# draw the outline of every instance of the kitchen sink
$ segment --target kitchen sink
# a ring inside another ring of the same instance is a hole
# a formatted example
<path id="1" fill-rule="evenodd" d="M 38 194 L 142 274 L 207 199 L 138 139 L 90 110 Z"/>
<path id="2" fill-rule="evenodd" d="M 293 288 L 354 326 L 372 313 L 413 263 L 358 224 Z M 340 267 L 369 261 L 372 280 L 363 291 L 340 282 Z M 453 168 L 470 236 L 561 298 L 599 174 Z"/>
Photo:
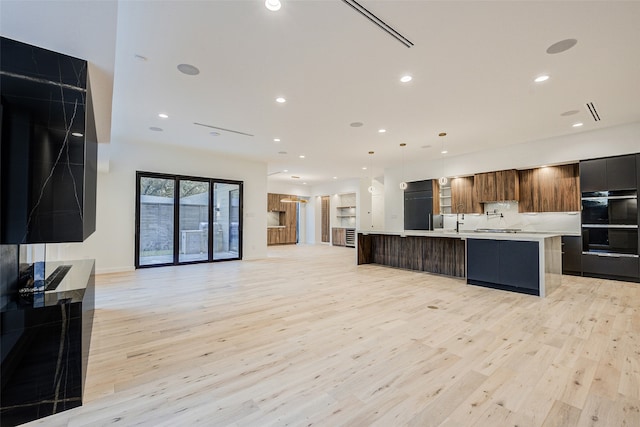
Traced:
<path id="1" fill-rule="evenodd" d="M 515 233 L 523 231 L 520 229 L 500 228 L 502 229 L 483 228 L 479 228 L 473 231 L 476 231 L 474 232 L 494 233 Z"/>

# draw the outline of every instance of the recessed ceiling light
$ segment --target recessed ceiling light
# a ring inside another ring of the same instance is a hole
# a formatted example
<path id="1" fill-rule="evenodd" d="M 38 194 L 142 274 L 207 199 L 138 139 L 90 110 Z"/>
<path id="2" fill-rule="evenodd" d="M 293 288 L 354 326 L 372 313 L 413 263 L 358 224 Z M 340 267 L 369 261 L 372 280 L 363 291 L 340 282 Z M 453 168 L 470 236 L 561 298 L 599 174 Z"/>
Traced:
<path id="1" fill-rule="evenodd" d="M 534 82 L 539 83 L 543 82 L 549 79 L 550 76 L 548 75 L 541 75 L 534 79 Z"/>
<path id="2" fill-rule="evenodd" d="M 285 103 L 286 101 L 287 100 L 283 97 L 278 97 L 277 99 L 276 97 L 276 102 L 281 103 Z"/>
<path id="3" fill-rule="evenodd" d="M 546 51 L 549 54 L 555 54 L 564 52 L 574 47 L 577 43 L 577 39 L 566 39 L 555 43 L 548 47 Z"/>
<path id="4" fill-rule="evenodd" d="M 362 170 L 367 170 L 367 169 L 366 165 L 365 167 L 362 167 Z"/>
<path id="5" fill-rule="evenodd" d="M 307 185 L 307 182 L 303 182 L 303 185 Z"/>
<path id="6" fill-rule="evenodd" d="M 305 157 L 305 155 L 299 155 L 300 160 L 301 159 L 304 159 Z"/>
<path id="7" fill-rule="evenodd" d="M 220 134 L 221 133 L 214 131 L 212 131 L 208 133 L 212 136 L 219 136 Z"/>
<path id="8" fill-rule="evenodd" d="M 285 155 L 288 153 L 285 151 L 279 151 L 278 154 Z"/>
<path id="9" fill-rule="evenodd" d="M 281 7 L 281 2 L 278 0 L 266 0 L 265 2 L 265 6 L 268 10 L 273 11 L 278 11 Z"/>
<path id="10" fill-rule="evenodd" d="M 286 169 L 284 169 L 283 172 L 286 173 L 289 171 Z"/>
<path id="11" fill-rule="evenodd" d="M 298 176 L 291 176 L 292 179 L 300 179 L 300 177 Z"/>
<path id="12" fill-rule="evenodd" d="M 278 138 L 274 138 L 273 141 L 275 142 L 279 142 L 282 141 Z"/>
<path id="13" fill-rule="evenodd" d="M 334 176 L 333 179 L 336 180 L 337 178 L 338 177 Z"/>
<path id="14" fill-rule="evenodd" d="M 159 127 L 151 126 L 153 127 L 149 127 L 150 130 L 155 131 L 163 131 L 163 129 Z"/>
<path id="15" fill-rule="evenodd" d="M 140 61 L 147 61 L 147 58 L 144 56 L 139 54 L 135 54 L 134 57 L 136 59 Z"/>
<path id="16" fill-rule="evenodd" d="M 190 64 L 179 64 L 177 67 L 179 71 L 183 73 L 184 74 L 189 75 L 191 76 L 198 75 L 200 72 L 198 68 Z"/>
<path id="17" fill-rule="evenodd" d="M 159 113 L 158 116 L 159 117 L 165 119 L 169 117 L 167 114 L 163 113 Z"/>
<path id="18" fill-rule="evenodd" d="M 363 123 L 361 122 L 354 122 L 350 123 L 350 126 L 353 127 L 362 127 L 363 125 Z"/>
<path id="19" fill-rule="evenodd" d="M 83 137 L 83 134 L 78 132 L 73 132 L 71 135 L 75 137 Z"/>
<path id="20" fill-rule="evenodd" d="M 446 154 L 449 152 L 447 150 L 443 150 L 442 149 L 441 154 Z"/>
<path id="21" fill-rule="evenodd" d="M 406 76 L 402 76 L 400 79 L 401 82 L 404 83 L 410 82 L 412 80 L 412 76 L 408 75 L 404 75 Z"/>
<path id="22" fill-rule="evenodd" d="M 563 116 L 569 116 L 574 115 L 579 113 L 579 110 L 571 110 L 564 112 L 559 115 Z"/>
<path id="23" fill-rule="evenodd" d="M 386 129 L 379 129 L 378 132 L 381 133 L 385 133 L 386 131 Z"/>
<path id="24" fill-rule="evenodd" d="M 579 122 L 580 123 L 575 123 L 571 126 L 574 127 L 579 127 L 583 126 L 583 123 Z"/>

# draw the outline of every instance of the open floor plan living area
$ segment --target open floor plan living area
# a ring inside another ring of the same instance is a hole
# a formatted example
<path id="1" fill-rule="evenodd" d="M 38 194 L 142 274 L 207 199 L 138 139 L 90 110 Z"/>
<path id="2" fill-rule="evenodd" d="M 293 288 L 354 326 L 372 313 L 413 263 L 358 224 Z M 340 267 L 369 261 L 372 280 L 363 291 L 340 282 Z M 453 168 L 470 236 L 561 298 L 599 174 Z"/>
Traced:
<path id="1" fill-rule="evenodd" d="M 564 277 L 562 286 L 546 298 L 465 285 L 464 280 L 374 265 L 355 267 L 351 249 L 321 245 L 275 246 L 263 260 L 146 269 L 97 277 L 96 307 L 84 405 L 28 425 L 59 426 L 134 425 L 210 425 L 265 426 L 269 425 L 562 426 L 632 426 L 640 424 L 640 378 L 638 374 L 640 289 L 637 284 L 571 276 Z"/>
<path id="2" fill-rule="evenodd" d="M 620 0 L 496 1 L 450 0 L 0 0 L 0 426 L 237 426 L 640 427 L 640 209 L 640 2 Z"/>

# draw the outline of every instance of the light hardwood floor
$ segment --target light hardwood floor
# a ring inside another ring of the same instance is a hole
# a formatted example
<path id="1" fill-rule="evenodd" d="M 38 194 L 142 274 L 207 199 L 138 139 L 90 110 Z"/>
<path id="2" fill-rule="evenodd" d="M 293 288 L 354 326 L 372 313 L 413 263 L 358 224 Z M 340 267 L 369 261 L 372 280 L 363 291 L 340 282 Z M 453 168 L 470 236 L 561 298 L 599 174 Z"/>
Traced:
<path id="1" fill-rule="evenodd" d="M 96 285 L 96 308 L 84 406 L 30 424 L 35 425 L 254 426 L 291 425 L 348 426 L 640 426 L 640 284 L 564 276 L 562 286 L 545 299 L 465 285 L 461 280 L 373 265 L 356 266 L 354 249 L 318 245 L 270 247 L 268 259 L 140 270 L 130 273 L 97 276 Z"/>

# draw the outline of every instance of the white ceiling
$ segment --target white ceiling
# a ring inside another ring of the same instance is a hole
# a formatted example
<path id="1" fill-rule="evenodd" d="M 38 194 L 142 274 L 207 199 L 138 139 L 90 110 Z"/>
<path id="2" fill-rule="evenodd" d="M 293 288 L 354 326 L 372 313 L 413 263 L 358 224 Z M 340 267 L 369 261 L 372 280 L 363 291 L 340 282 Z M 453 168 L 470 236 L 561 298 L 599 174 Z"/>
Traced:
<path id="1" fill-rule="evenodd" d="M 403 46 L 341 1 L 286 1 L 279 12 L 268 12 L 262 0 L 228 1 L 182 1 L 120 1 L 117 5 L 117 36 L 115 55 L 111 141 L 127 140 L 195 147 L 268 162 L 269 179 L 291 181 L 292 174 L 311 185 L 337 177 L 343 179 L 367 175 L 363 165 L 379 170 L 402 163 L 402 152 L 398 144 L 406 141 L 405 156 L 408 162 L 439 158 L 443 139 L 450 156 L 556 136 L 640 121 L 640 2 L 619 1 L 493 1 L 359 1 L 415 44 L 411 49 Z M 550 56 L 545 51 L 552 43 L 569 38 L 578 39 L 577 46 L 566 52 Z M 101 54 L 91 37 L 65 41 L 70 45 L 86 43 L 84 58 L 92 61 Z M 23 32 L 38 34 L 27 41 L 48 48 L 48 37 L 38 29 L 23 25 Z M 209 134 L 213 129 L 195 126 L 194 121 L 255 135 L 251 137 L 222 131 L 218 137 Z M 181 63 L 193 64 L 201 70 L 198 76 L 183 75 L 175 67 Z M 51 1 L 63 17 L 77 2 Z M 595 123 L 584 106 L 593 101 L 603 120 Z M 552 76 L 546 83 L 536 84 L 532 80 L 543 72 Z M 95 13 L 86 15 L 87 25 L 101 20 Z M 414 77 L 407 85 L 398 81 L 404 73 Z M 8 19 L 3 0 L 2 34 Z M 575 116 L 562 117 L 563 111 L 580 110 Z M 279 95 L 288 99 L 284 105 L 274 102 Z M 348 125 L 355 121 L 365 123 L 357 129 Z M 157 118 L 159 112 L 168 113 L 168 119 Z M 582 128 L 572 128 L 574 122 L 584 122 Z M 160 133 L 148 129 L 154 126 L 164 129 Z M 438 138 L 438 132 L 448 132 L 446 138 Z M 52 34 L 63 24 L 52 26 Z"/>

